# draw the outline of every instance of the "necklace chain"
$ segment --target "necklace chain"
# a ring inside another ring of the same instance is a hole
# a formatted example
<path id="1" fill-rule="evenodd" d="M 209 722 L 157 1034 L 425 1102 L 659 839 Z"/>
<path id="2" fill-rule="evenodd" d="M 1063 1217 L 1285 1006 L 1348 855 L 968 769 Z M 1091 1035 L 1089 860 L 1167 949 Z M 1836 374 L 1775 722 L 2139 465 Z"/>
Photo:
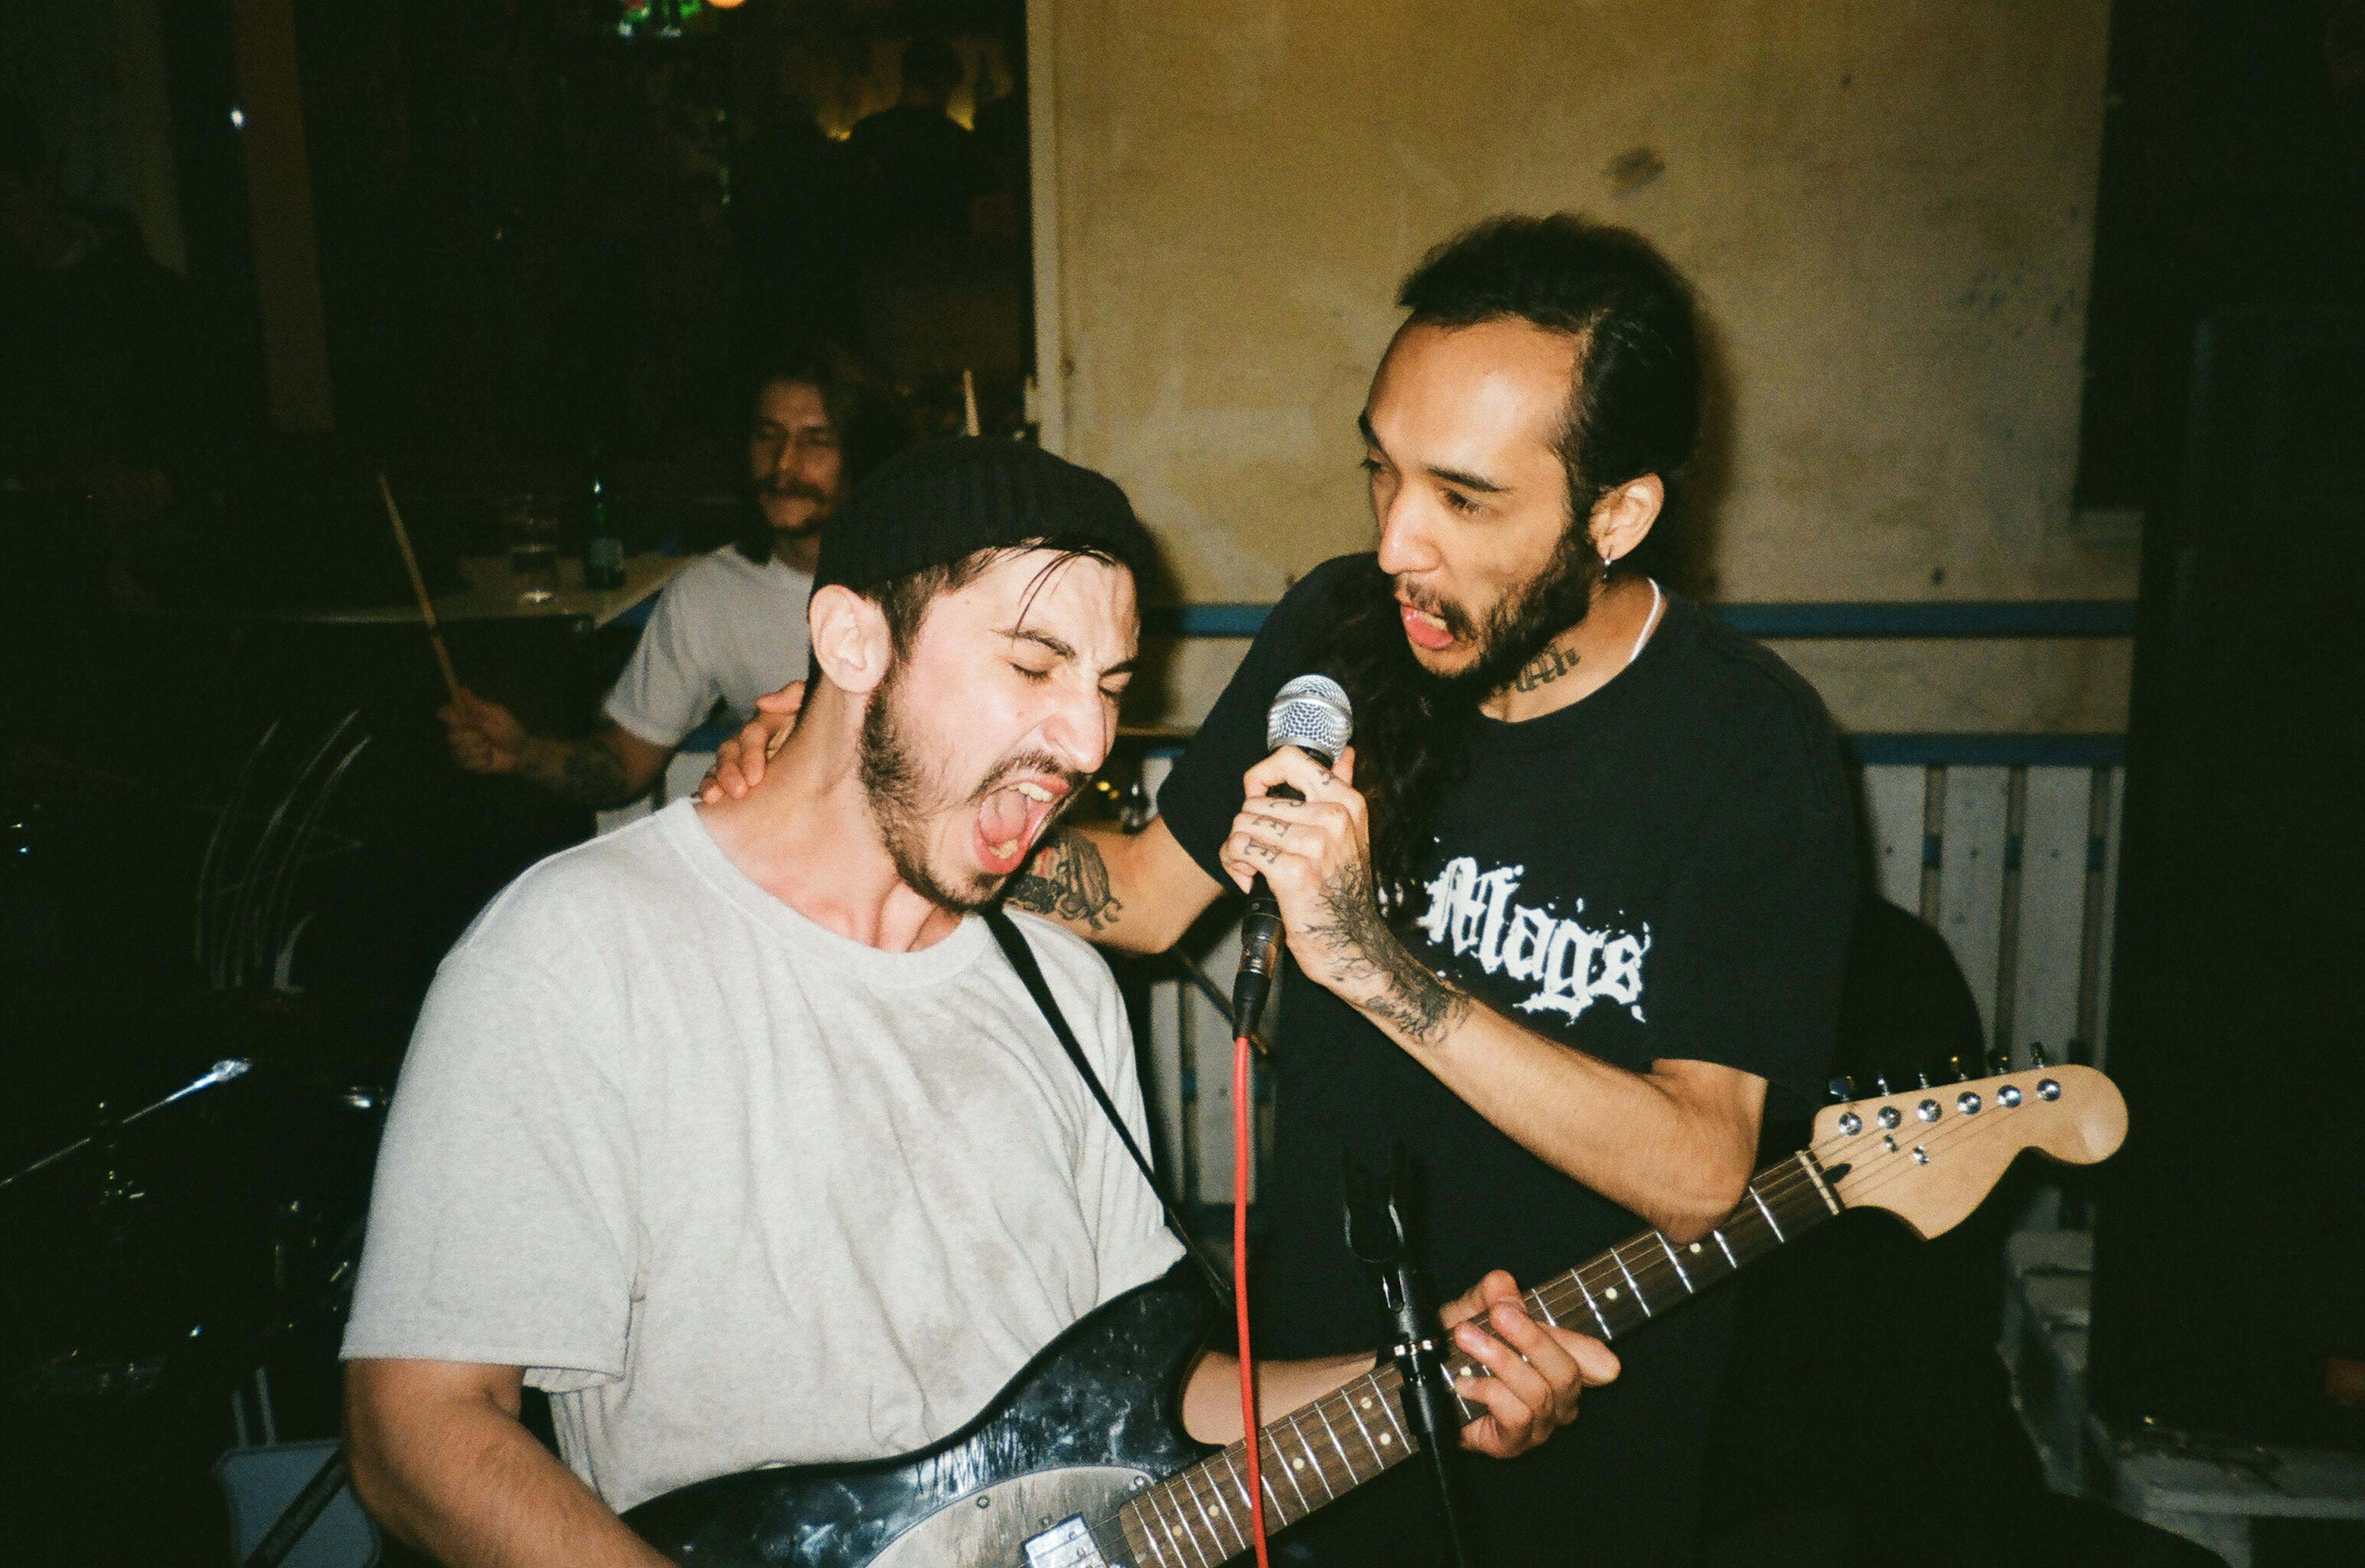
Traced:
<path id="1" fill-rule="evenodd" d="M 1625 666 L 1630 666 L 1639 655 L 1656 626 L 1664 605 L 1664 596 L 1655 578 L 1649 578 L 1653 598 L 1652 609 L 1630 652 Z"/>

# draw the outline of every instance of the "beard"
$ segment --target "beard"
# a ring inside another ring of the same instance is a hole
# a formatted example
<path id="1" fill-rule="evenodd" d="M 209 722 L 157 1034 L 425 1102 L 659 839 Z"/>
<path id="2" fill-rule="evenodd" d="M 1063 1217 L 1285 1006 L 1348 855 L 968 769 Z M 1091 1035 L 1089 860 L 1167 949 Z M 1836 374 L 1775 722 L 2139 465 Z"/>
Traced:
<path id="1" fill-rule="evenodd" d="M 1443 620 L 1448 629 L 1474 646 L 1475 655 L 1466 668 L 1444 675 L 1430 671 L 1415 657 L 1407 660 L 1437 700 L 1450 706 L 1474 706 L 1504 689 L 1557 637 L 1584 621 L 1605 572 L 1600 557 L 1582 530 L 1572 525 L 1542 569 L 1496 602 L 1480 621 L 1450 601 L 1418 606 Z"/>
<path id="2" fill-rule="evenodd" d="M 966 796 L 957 796 L 939 770 L 924 762 L 899 710 L 902 663 L 892 663 L 864 715 L 857 755 L 859 778 L 882 843 L 902 883 L 936 905 L 958 916 L 971 913 L 992 902 L 1015 871 L 1001 875 L 979 869 L 942 872 L 930 861 L 929 823 L 966 805 L 972 810 L 1015 775 L 1055 776 L 1067 781 L 1069 789 L 1043 823 L 1034 842 L 1040 843 L 1066 804 L 1079 797 L 1085 778 L 1046 752 L 1023 752 L 1004 756 Z"/>
<path id="3" fill-rule="evenodd" d="M 831 497 L 814 487 L 797 480 L 781 480 L 758 484 L 754 487 L 757 509 L 766 525 L 777 536 L 801 538 L 818 532 L 831 510 Z M 794 499 L 808 503 L 812 510 L 794 524 L 783 525 L 775 522 L 767 502 Z"/>
<path id="4" fill-rule="evenodd" d="M 1324 607 L 1311 643 L 1312 666 L 1339 680 L 1354 704 L 1358 785 L 1369 806 L 1374 875 L 1393 920 L 1417 913 L 1415 894 L 1427 878 L 1435 817 L 1467 762 L 1467 739 L 1485 700 L 1506 687 L 1557 636 L 1583 621 L 1606 571 L 1585 532 L 1572 524 L 1544 565 L 1480 617 L 1451 603 L 1420 603 L 1475 650 L 1470 664 L 1457 673 L 1439 674 L 1422 665 L 1401 621 L 1395 582 L 1370 560 L 1341 579 Z"/>

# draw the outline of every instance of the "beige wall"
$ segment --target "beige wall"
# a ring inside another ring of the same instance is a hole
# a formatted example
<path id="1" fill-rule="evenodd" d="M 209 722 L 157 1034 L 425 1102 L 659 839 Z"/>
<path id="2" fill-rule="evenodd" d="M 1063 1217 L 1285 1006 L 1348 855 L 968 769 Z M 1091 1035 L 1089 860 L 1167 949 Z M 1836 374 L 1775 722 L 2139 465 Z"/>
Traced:
<path id="1" fill-rule="evenodd" d="M 1429 244 L 1495 209 L 1574 207 L 1640 229 L 1695 280 L 1705 304 L 1721 382 L 1710 431 L 1709 565 L 1716 596 L 1732 600 L 2119 597 L 2133 591 L 2133 551 L 2073 538 L 2070 501 L 2108 0 L 1507 0 L 1452 6 L 1391 0 L 1172 0 L 1160 6 L 1034 0 L 1038 127 L 1048 129 L 1046 342 L 1066 371 L 1048 391 L 1047 437 L 1122 480 L 1167 543 L 1187 599 L 1269 599 L 1319 559 L 1369 543 L 1351 422 L 1395 319 L 1394 285 Z M 1791 646 L 1845 722 L 1876 728 L 2113 728 L 2124 715 L 2125 651 L 2117 644 Z M 1168 680 L 1176 714 L 1201 709 L 1238 649 L 1192 649 Z"/>

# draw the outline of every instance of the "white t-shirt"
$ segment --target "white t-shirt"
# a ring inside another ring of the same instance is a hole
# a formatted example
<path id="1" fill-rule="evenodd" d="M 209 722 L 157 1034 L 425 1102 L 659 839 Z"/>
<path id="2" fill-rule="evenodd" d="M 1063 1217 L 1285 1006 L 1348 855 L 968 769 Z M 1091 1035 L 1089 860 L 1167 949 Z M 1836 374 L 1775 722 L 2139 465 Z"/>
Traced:
<path id="1" fill-rule="evenodd" d="M 706 720 L 719 700 L 738 722 L 754 714 L 756 698 L 807 677 L 809 641 L 807 612 L 813 579 L 775 557 L 761 565 L 751 562 L 734 546 L 725 545 L 681 569 L 662 590 L 633 654 L 604 703 L 609 719 L 647 743 L 669 750 Z"/>
<path id="2" fill-rule="evenodd" d="M 877 1459 L 925 1446 L 960 1427 L 1050 1338 L 1095 1305 L 1164 1271 L 1180 1254 L 1155 1199 L 981 919 L 916 954 L 882 953 L 824 929 L 762 890 L 730 864 L 686 801 L 642 823 L 544 860 L 501 893 L 445 959 L 426 1001 L 388 1118 L 344 1355 L 516 1365 L 551 1394 L 563 1457 L 617 1511 L 690 1482 L 764 1465 Z M 1090 1060 L 1146 1148 L 1142 1103 L 1122 1002 L 1107 967 L 1087 945 L 1046 922 L 1016 917 Z"/>

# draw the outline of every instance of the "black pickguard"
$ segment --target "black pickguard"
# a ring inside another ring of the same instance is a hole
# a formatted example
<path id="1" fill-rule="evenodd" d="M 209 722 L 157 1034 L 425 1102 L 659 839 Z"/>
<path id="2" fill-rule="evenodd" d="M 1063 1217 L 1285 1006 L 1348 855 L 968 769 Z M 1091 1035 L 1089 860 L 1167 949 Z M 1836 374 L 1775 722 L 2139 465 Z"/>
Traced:
<path id="1" fill-rule="evenodd" d="M 1179 1408 L 1181 1377 L 1207 1339 L 1213 1315 L 1198 1281 L 1179 1264 L 1175 1271 L 1105 1303 L 1055 1338 L 965 1428 L 918 1452 L 862 1463 L 756 1470 L 698 1484 L 642 1504 L 624 1514 L 624 1523 L 677 1562 L 714 1568 L 860 1568 L 924 1520 L 1007 1479 L 1075 1467 L 1115 1466 L 1162 1478 L 1214 1450 L 1186 1436 Z"/>

